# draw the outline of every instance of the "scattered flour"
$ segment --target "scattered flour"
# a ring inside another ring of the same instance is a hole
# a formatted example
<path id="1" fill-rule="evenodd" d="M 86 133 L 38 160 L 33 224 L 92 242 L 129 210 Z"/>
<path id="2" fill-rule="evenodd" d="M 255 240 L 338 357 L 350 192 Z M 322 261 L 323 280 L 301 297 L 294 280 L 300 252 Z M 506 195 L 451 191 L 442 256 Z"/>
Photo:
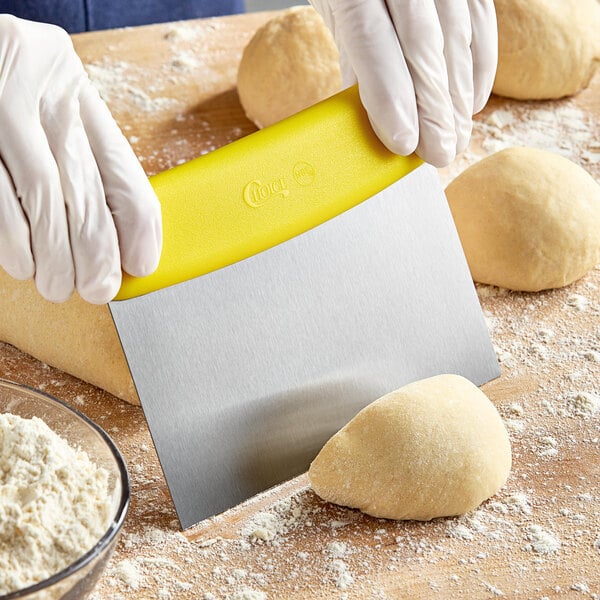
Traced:
<path id="1" fill-rule="evenodd" d="M 546 435 L 542 435 L 538 440 L 539 448 L 538 452 L 539 456 L 554 457 L 558 455 L 557 441 L 554 437 Z"/>
<path id="2" fill-rule="evenodd" d="M 247 523 L 242 530 L 242 535 L 249 538 L 253 541 L 261 540 L 262 541 L 270 541 L 276 538 L 278 534 L 283 532 L 284 528 L 284 523 L 278 515 L 270 512 L 261 512 L 253 516 L 252 520 Z"/>
<path id="3" fill-rule="evenodd" d="M 140 68 L 123 61 L 117 61 L 106 59 L 98 62 L 86 64 L 85 68 L 92 83 L 106 102 L 113 105 L 119 105 L 125 102 L 129 103 L 139 110 L 146 112 L 154 112 L 179 105 L 178 99 L 170 97 L 156 95 L 146 84 L 147 76 Z M 141 85 L 134 85 L 137 81 Z"/>
<path id="4" fill-rule="evenodd" d="M 550 554 L 558 551 L 561 546 L 561 541 L 551 533 L 537 525 L 533 524 L 527 526 L 525 529 L 526 537 L 532 543 L 526 548 L 540 554 Z"/>
<path id="5" fill-rule="evenodd" d="M 335 559 L 340 559 L 345 557 L 348 552 L 348 548 L 346 544 L 342 542 L 335 541 L 328 544 L 326 550 L 328 555 Z"/>
<path id="6" fill-rule="evenodd" d="M 576 392 L 566 397 L 566 403 L 568 412 L 576 416 L 585 417 L 589 417 L 595 415 L 598 411 L 600 407 L 600 396 L 589 392 Z"/>
<path id="7" fill-rule="evenodd" d="M 124 559 L 117 563 L 111 570 L 111 575 L 133 590 L 137 590 L 142 582 L 143 576 L 136 561 L 129 559 Z"/>
<path id="8" fill-rule="evenodd" d="M 461 523 L 451 525 L 448 529 L 448 534 L 452 537 L 461 538 L 459 539 L 470 541 L 474 539 L 474 532 L 465 525 Z"/>
<path id="9" fill-rule="evenodd" d="M 507 350 L 495 346 L 495 350 L 498 360 L 501 364 L 510 368 L 515 365 L 515 361 L 513 356 L 511 352 Z"/>
<path id="10" fill-rule="evenodd" d="M 0 594 L 5 594 L 25 587 L 45 579 L 60 571 L 88 551 L 105 533 L 111 518 L 111 501 L 108 490 L 108 473 L 92 463 L 85 452 L 75 449 L 53 431 L 39 418 L 26 419 L 4 412 L 0 417 Z"/>
<path id="11" fill-rule="evenodd" d="M 516 403 L 512 403 L 508 408 L 509 412 L 514 415 L 521 417 L 524 415 L 524 410 L 522 406 L 520 404 Z"/>
<path id="12" fill-rule="evenodd" d="M 595 350 L 589 349 L 591 350 L 586 350 L 581 353 L 583 357 L 591 362 L 598 363 L 600 363 L 600 352 Z"/>
<path id="13" fill-rule="evenodd" d="M 243 537 L 247 538 L 252 542 L 268 542 L 276 546 L 279 542 L 278 538 L 302 524 L 306 523 L 308 517 L 302 504 L 296 499 L 292 498 L 288 498 L 280 501 L 271 507 L 271 510 L 257 513 L 249 520 L 245 523 L 240 532 Z"/>
<path id="14" fill-rule="evenodd" d="M 515 112 L 499 109 L 490 114 L 483 122 L 477 121 L 474 127 L 484 135 L 483 149 L 491 153 L 499 151 L 505 148 L 523 144 L 523 140 L 527 140 L 528 146 L 544 149 L 572 158 L 575 153 L 579 154 L 582 148 L 590 148 L 593 143 L 592 133 L 587 123 L 587 117 L 582 111 L 567 104 L 551 110 L 536 108 L 530 109 L 526 103 L 520 103 L 518 113 L 519 119 Z M 568 131 L 568 136 L 563 135 Z"/>
<path id="15" fill-rule="evenodd" d="M 350 572 L 347 563 L 339 559 L 334 559 L 331 563 L 329 567 L 333 574 L 336 587 L 341 590 L 347 590 L 354 582 L 354 578 Z"/>
<path id="16" fill-rule="evenodd" d="M 483 582 L 484 587 L 494 596 L 500 597 L 505 595 L 503 591 L 489 583 L 485 582 Z"/>
<path id="17" fill-rule="evenodd" d="M 521 513 L 525 515 L 529 515 L 532 513 L 532 509 L 529 498 L 525 493 L 520 492 L 516 492 L 509 496 L 505 500 L 505 504 L 508 506 L 509 510 Z"/>
<path id="18" fill-rule="evenodd" d="M 79 406 L 81 406 L 85 405 L 85 397 L 81 395 L 76 395 L 73 401 L 73 402 Z"/>
<path id="19" fill-rule="evenodd" d="M 243 589 L 235 592 L 227 596 L 227 600 L 267 600 L 267 594 L 262 591 L 253 590 L 248 588 Z"/>
<path id="20" fill-rule="evenodd" d="M 526 426 L 524 420 L 512 419 L 505 419 L 504 422 L 506 427 L 510 433 L 523 433 Z"/>
<path id="21" fill-rule="evenodd" d="M 577 311 L 582 312 L 586 311 L 589 306 L 589 302 L 588 298 L 580 294 L 571 294 L 567 299 L 566 304 L 571 307 L 575 308 Z"/>
<path id="22" fill-rule="evenodd" d="M 497 297 L 508 296 L 511 292 L 505 288 L 501 288 L 494 286 L 476 283 L 476 290 L 479 297 L 484 298 Z"/>

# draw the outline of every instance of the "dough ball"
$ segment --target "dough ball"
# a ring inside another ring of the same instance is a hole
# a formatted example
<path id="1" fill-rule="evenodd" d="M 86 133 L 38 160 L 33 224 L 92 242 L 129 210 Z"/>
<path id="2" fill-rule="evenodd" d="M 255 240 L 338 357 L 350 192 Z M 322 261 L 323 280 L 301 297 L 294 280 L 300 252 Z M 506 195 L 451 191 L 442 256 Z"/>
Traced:
<path id="1" fill-rule="evenodd" d="M 597 0 L 495 0 L 498 25 L 498 67 L 493 92 L 499 95 L 519 99 L 551 99 L 571 95 L 586 87 L 600 62 L 600 5 Z"/>
<path id="2" fill-rule="evenodd" d="M 311 465 L 309 476 L 314 491 L 325 500 L 358 509 L 373 516 L 382 518 L 427 520 L 438 517 L 462 514 L 474 508 L 499 490 L 508 477 L 511 465 L 511 452 L 508 434 L 495 407 L 477 387 L 462 377 L 455 375 L 441 375 L 410 384 L 381 398 L 368 406 L 328 441 Z"/>
<path id="3" fill-rule="evenodd" d="M 534 148 L 515 147 L 503 150 L 484 159 L 467 169 L 447 187 L 446 193 L 473 279 L 478 282 L 521 291 L 536 291 L 565 286 L 580 278 L 600 260 L 600 187 L 587 172 L 564 157 Z"/>
<path id="4" fill-rule="evenodd" d="M 248 118 L 261 128 L 281 120 L 338 92 L 341 88 L 341 77 L 339 63 L 339 54 L 331 34 L 322 19 L 311 6 L 290 8 L 260 27 L 245 48 L 239 67 L 237 84 L 240 100 Z"/>

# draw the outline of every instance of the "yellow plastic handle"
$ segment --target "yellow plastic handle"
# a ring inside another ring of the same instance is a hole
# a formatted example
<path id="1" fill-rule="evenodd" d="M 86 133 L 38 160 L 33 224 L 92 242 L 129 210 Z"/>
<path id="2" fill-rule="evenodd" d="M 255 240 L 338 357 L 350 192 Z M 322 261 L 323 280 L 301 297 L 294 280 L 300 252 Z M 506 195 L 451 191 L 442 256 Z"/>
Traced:
<path id="1" fill-rule="evenodd" d="M 419 166 L 422 161 L 415 156 L 400 157 L 387 150 L 374 134 L 355 88 L 350 88 L 287 119 L 198 158 L 152 177 L 151 182 L 161 203 L 163 220 L 163 251 L 158 269 L 148 277 L 137 278 L 125 274 L 116 300 L 132 298 L 194 278 L 251 256 L 301 234 L 369 198 Z"/>

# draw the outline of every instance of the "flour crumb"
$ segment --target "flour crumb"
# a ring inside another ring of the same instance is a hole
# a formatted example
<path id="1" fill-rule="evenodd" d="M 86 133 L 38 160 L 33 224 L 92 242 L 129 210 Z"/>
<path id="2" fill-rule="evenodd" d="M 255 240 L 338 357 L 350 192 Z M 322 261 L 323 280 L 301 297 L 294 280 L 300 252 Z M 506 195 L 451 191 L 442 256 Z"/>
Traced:
<path id="1" fill-rule="evenodd" d="M 469 541 L 474 539 L 473 531 L 463 524 L 461 523 L 457 523 L 449 526 L 448 529 L 448 534 L 449 536 Z"/>
<path id="2" fill-rule="evenodd" d="M 515 403 L 512 403 L 508 408 L 509 413 L 518 416 L 523 416 L 524 412 L 524 411 L 523 407 L 519 404 Z"/>
<path id="3" fill-rule="evenodd" d="M 525 422 L 521 420 L 517 419 L 505 419 L 504 421 L 505 425 L 509 432 L 516 433 L 523 433 L 525 429 Z"/>
<path id="4" fill-rule="evenodd" d="M 131 558 L 122 560 L 114 566 L 110 573 L 113 577 L 120 581 L 133 590 L 137 590 L 139 588 L 142 581 L 142 575 L 137 564 Z"/>
<path id="5" fill-rule="evenodd" d="M 199 35 L 193 28 L 182 25 L 178 23 L 171 26 L 164 35 L 164 38 L 170 41 L 191 41 Z"/>
<path id="6" fill-rule="evenodd" d="M 529 515 L 532 513 L 532 509 L 529 498 L 525 493 L 520 492 L 516 492 L 506 498 L 505 502 L 508 507 L 513 511 L 521 513 L 525 515 Z"/>
<path id="7" fill-rule="evenodd" d="M 510 293 L 508 289 L 489 285 L 481 284 L 477 283 L 476 286 L 476 290 L 479 297 L 484 298 L 506 296 Z"/>
<path id="8" fill-rule="evenodd" d="M 506 367 L 509 368 L 516 366 L 516 362 L 511 352 L 498 347 L 495 347 L 496 354 L 499 362 Z"/>
<path id="9" fill-rule="evenodd" d="M 201 548 L 206 548 L 211 546 L 218 542 L 222 538 L 211 538 L 207 539 L 201 540 L 195 543 Z"/>
<path id="10" fill-rule="evenodd" d="M 171 64 L 172 66 L 180 70 L 188 71 L 197 68 L 199 64 L 195 57 L 189 53 L 185 52 L 182 52 L 173 57 Z"/>
<path id="11" fill-rule="evenodd" d="M 532 524 L 525 528 L 526 536 L 531 543 L 526 549 L 531 550 L 539 554 L 550 554 L 558 551 L 561 547 L 561 543 L 559 539 L 549 532 L 537 525 Z"/>
<path id="12" fill-rule="evenodd" d="M 270 510 L 257 513 L 249 520 L 245 523 L 240 532 L 242 536 L 253 542 L 261 543 L 265 542 L 277 545 L 279 542 L 278 538 L 284 535 L 289 531 L 298 528 L 301 524 L 309 525 L 308 515 L 303 512 L 302 504 L 298 501 L 294 499 L 288 498 L 275 503 Z"/>
<path id="13" fill-rule="evenodd" d="M 544 342 L 547 342 L 554 338 L 555 334 L 553 330 L 547 328 L 543 328 L 539 330 L 538 330 L 537 334 L 540 340 Z"/>
<path id="14" fill-rule="evenodd" d="M 484 586 L 491 594 L 495 596 L 500 597 L 505 595 L 504 592 L 491 584 L 486 582 L 482 582 Z"/>
<path id="15" fill-rule="evenodd" d="M 557 440 L 551 436 L 542 436 L 539 440 L 539 444 L 540 448 L 538 452 L 539 456 L 546 457 L 554 457 L 558 455 Z"/>
<path id="16" fill-rule="evenodd" d="M 335 520 L 331 520 L 328 524 L 332 529 L 338 529 L 346 526 L 350 524 L 350 521 Z"/>
<path id="17" fill-rule="evenodd" d="M 515 120 L 514 116 L 511 112 L 506 110 L 500 109 L 496 110 L 487 117 L 485 121 L 488 124 L 499 129 L 501 129 L 508 125 L 512 124 Z"/>
<path id="18" fill-rule="evenodd" d="M 600 352 L 599 352 L 595 350 L 587 350 L 583 352 L 582 351 L 581 356 L 587 360 L 594 363 L 600 363 Z"/>
<path id="19" fill-rule="evenodd" d="M 80 395 L 76 395 L 73 400 L 74 404 L 81 406 L 85 405 L 85 401 L 86 403 L 84 396 Z"/>
<path id="20" fill-rule="evenodd" d="M 343 558 L 347 555 L 348 551 L 347 545 L 343 542 L 334 541 L 328 544 L 326 550 L 327 553 L 333 558 Z"/>
<path id="21" fill-rule="evenodd" d="M 281 521 L 276 515 L 268 512 L 262 512 L 256 514 L 242 530 L 243 535 L 253 541 L 270 541 L 274 539 L 283 528 Z"/>
<path id="22" fill-rule="evenodd" d="M 330 568 L 332 572 L 333 570 L 334 576 L 334 581 L 337 588 L 341 590 L 346 590 L 354 583 L 354 579 L 348 568 L 347 564 L 343 561 L 338 559 L 332 561 Z"/>
<path id="23" fill-rule="evenodd" d="M 586 297 L 579 294 L 572 294 L 567 298 L 566 303 L 567 305 L 576 309 L 577 311 L 582 312 L 586 311 L 589 305 L 589 301 Z"/>
<path id="24" fill-rule="evenodd" d="M 596 414 L 596 413 L 600 407 L 600 397 L 595 394 L 587 392 L 576 392 L 566 397 L 566 403 L 568 412 L 573 415 L 587 418 Z"/>

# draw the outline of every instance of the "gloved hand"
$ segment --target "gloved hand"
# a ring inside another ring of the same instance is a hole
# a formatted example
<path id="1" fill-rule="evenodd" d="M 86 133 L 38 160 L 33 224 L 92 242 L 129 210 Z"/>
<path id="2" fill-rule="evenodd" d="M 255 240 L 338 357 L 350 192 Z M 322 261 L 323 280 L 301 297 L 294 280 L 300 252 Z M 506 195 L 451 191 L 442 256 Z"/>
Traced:
<path id="1" fill-rule="evenodd" d="M 497 30 L 493 0 L 310 0 L 332 32 L 339 50 L 344 86 L 358 81 L 361 98 L 376 134 L 390 150 L 405 156 L 414 151 L 426 161 L 439 167 L 449 164 L 468 144 L 472 127 L 472 116 L 483 108 L 491 92 L 497 63 Z"/>
<path id="2" fill-rule="evenodd" d="M 94 303 L 104 303 L 113 298 L 120 286 L 122 269 L 135 276 L 149 275 L 157 266 L 162 244 L 160 205 L 136 157 L 95 88 L 91 84 L 66 32 L 55 26 L 27 21 L 0 14 L 0 266 L 17 279 L 34 278 L 41 296 L 55 302 L 67 301 L 75 287 L 84 300 Z"/>

